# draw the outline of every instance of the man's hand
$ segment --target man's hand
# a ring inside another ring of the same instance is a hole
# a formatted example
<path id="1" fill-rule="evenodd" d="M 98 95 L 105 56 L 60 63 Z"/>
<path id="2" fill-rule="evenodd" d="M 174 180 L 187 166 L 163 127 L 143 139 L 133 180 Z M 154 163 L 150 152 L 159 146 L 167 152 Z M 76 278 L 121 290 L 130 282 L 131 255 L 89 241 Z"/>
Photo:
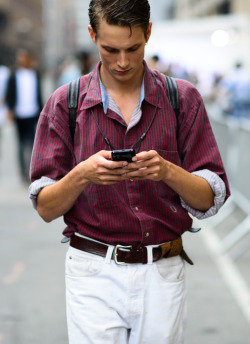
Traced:
<path id="1" fill-rule="evenodd" d="M 148 180 L 158 181 L 166 179 L 170 168 L 170 163 L 162 158 L 155 150 L 149 150 L 151 151 L 138 153 L 132 160 L 134 161 L 124 168 L 126 174 L 126 178 L 129 179 L 141 180 L 150 179 Z"/>
<path id="2" fill-rule="evenodd" d="M 78 169 L 79 173 L 83 173 L 83 177 L 86 181 L 101 185 L 108 185 L 118 183 L 126 179 L 126 172 L 125 168 L 127 167 L 128 163 L 124 161 L 111 161 L 111 151 L 107 151 L 103 150 L 95 154 L 79 164 Z"/>

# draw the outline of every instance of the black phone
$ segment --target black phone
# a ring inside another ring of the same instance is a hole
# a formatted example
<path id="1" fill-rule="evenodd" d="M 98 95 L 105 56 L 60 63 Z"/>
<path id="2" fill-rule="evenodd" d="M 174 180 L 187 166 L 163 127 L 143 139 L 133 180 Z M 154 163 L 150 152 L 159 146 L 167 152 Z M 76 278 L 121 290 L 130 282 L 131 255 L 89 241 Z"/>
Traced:
<path id="1" fill-rule="evenodd" d="M 120 150 L 113 150 L 112 153 L 112 160 L 115 161 L 123 161 L 132 162 L 132 159 L 136 154 L 134 149 L 124 149 Z"/>

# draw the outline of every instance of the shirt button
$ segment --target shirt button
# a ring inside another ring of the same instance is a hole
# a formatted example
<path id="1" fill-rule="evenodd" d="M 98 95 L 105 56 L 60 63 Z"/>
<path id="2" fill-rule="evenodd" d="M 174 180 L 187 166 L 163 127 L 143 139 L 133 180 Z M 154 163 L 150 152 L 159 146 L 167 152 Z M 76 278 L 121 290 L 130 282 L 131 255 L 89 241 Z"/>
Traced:
<path id="1" fill-rule="evenodd" d="M 134 210 L 139 211 L 139 208 L 137 207 L 134 208 L 136 209 Z"/>
<path id="2" fill-rule="evenodd" d="M 147 232 L 146 235 L 146 237 L 149 237 L 150 235 L 151 234 Z"/>
<path id="3" fill-rule="evenodd" d="M 177 211 L 176 207 L 172 206 L 170 208 L 175 214 Z"/>
<path id="4" fill-rule="evenodd" d="M 132 182 L 135 180 L 131 179 L 129 180 Z"/>

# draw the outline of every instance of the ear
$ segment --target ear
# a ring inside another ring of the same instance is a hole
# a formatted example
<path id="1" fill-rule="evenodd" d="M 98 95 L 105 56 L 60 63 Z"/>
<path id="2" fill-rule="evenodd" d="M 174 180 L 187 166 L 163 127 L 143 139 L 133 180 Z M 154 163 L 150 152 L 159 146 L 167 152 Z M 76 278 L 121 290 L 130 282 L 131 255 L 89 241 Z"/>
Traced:
<path id="1" fill-rule="evenodd" d="M 96 45 L 96 35 L 93 30 L 90 24 L 88 27 L 88 29 L 89 33 L 92 40 Z"/>
<path id="2" fill-rule="evenodd" d="M 152 26 L 152 22 L 149 22 L 149 23 L 148 27 L 146 31 L 147 41 L 147 43 L 149 39 L 151 34 Z"/>

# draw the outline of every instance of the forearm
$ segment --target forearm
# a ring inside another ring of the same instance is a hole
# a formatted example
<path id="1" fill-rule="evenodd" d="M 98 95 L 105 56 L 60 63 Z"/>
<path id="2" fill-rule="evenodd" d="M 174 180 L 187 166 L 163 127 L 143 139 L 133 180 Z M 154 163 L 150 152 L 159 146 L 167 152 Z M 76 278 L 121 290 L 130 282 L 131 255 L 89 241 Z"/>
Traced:
<path id="1" fill-rule="evenodd" d="M 180 167 L 175 165 L 171 163 L 168 163 L 169 165 L 167 169 L 166 177 L 162 180 L 177 193 L 182 199 L 186 203 L 191 207 L 198 210 L 202 211 L 206 211 L 213 206 L 214 202 L 214 194 L 210 186 L 206 180 L 198 176 L 192 174 L 186 171 Z"/>
<path id="2" fill-rule="evenodd" d="M 49 222 L 65 214 L 72 208 L 80 194 L 82 193 L 88 184 L 88 181 L 81 176 L 78 165 L 64 177 L 56 183 L 52 185 L 47 186 L 41 190 L 37 198 L 37 210 L 39 214 L 44 220 L 44 221 Z"/>

